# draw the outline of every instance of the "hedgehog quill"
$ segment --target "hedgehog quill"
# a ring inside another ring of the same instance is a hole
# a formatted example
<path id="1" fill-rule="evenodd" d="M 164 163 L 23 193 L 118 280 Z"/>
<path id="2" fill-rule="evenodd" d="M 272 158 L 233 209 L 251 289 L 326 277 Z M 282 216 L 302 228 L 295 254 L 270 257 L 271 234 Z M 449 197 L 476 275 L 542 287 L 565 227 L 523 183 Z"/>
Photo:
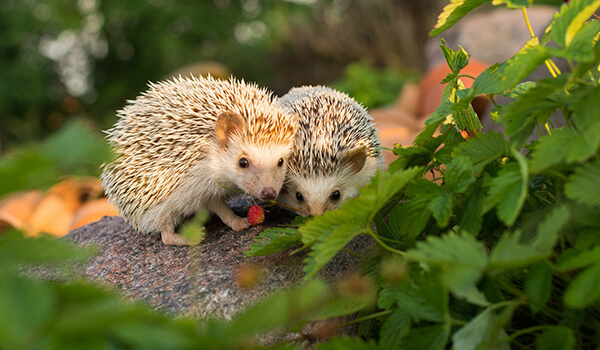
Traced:
<path id="1" fill-rule="evenodd" d="M 383 168 L 383 161 L 379 136 L 371 117 L 358 102 L 346 94 L 324 86 L 307 86 L 292 89 L 279 100 L 292 113 L 298 114 L 298 127 L 294 149 L 289 162 L 288 177 L 278 200 L 287 206 L 299 209 L 300 214 L 321 215 L 327 210 L 333 210 L 339 207 L 344 200 L 356 197 L 360 187 L 368 183 L 377 170 Z"/>
<path id="2" fill-rule="evenodd" d="M 249 219 L 237 217 L 224 201 L 235 193 L 222 186 L 238 189 L 262 200 L 273 200 L 277 197 L 285 179 L 288 159 L 291 155 L 297 123 L 296 115 L 282 108 L 272 94 L 254 84 L 234 79 L 226 80 L 199 77 L 179 78 L 150 85 L 148 89 L 118 112 L 118 122 L 106 133 L 116 156 L 115 161 L 104 165 L 101 177 L 106 194 L 119 210 L 119 214 L 141 233 L 160 232 L 163 243 L 169 245 L 190 245 L 187 241 L 175 232 L 175 228 L 186 218 L 205 208 L 215 214 L 227 225 L 236 231 L 250 227 Z"/>

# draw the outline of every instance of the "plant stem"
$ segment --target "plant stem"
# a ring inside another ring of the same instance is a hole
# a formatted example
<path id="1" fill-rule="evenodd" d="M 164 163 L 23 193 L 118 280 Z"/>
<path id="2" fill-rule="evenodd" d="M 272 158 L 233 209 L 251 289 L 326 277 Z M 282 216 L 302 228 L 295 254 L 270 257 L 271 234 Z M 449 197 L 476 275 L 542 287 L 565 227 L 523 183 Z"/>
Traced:
<path id="1" fill-rule="evenodd" d="M 348 322 L 344 323 L 343 327 L 353 324 L 362 322 L 371 319 L 390 314 L 394 311 L 390 310 L 386 310 L 376 313 L 372 314 L 359 318 L 353 320 Z"/>
<path id="2" fill-rule="evenodd" d="M 524 334 L 530 333 L 541 330 L 548 329 L 553 327 L 555 326 L 549 325 L 538 325 L 540 326 L 535 326 L 518 331 L 512 333 L 509 337 L 502 340 L 504 343 L 504 341 L 509 342 L 520 336 Z"/>
<path id="3" fill-rule="evenodd" d="M 358 257 L 362 259 L 366 258 L 365 257 L 365 255 L 360 254 L 351 250 L 344 248 L 341 249 L 341 250 L 346 252 L 350 254 Z"/>
<path id="4" fill-rule="evenodd" d="M 383 248 L 393 253 L 400 254 L 398 255 L 403 255 L 406 253 L 405 252 L 395 249 L 391 247 L 384 243 L 378 235 L 370 230 L 371 229 L 367 229 L 367 233 L 373 237 Z"/>

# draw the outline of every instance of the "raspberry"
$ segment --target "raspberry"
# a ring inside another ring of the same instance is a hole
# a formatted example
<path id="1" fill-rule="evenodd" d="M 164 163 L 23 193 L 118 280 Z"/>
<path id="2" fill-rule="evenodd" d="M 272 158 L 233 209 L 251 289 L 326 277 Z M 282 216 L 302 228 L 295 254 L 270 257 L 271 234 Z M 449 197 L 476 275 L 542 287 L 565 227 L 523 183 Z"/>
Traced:
<path id="1" fill-rule="evenodd" d="M 258 205 L 253 205 L 249 210 L 247 216 L 250 225 L 255 226 L 261 224 L 264 220 L 264 211 L 262 207 Z"/>

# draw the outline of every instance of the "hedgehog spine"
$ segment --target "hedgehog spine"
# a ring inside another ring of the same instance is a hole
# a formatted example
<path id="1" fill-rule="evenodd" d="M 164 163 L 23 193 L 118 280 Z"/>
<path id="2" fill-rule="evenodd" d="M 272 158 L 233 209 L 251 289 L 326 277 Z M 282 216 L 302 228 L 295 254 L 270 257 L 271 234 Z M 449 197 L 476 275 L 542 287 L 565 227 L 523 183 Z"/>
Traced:
<path id="1" fill-rule="evenodd" d="M 301 214 L 319 215 L 326 211 L 338 208 L 343 201 L 357 196 L 360 187 L 365 185 L 376 172 L 383 167 L 383 161 L 379 136 L 371 117 L 358 102 L 346 94 L 324 86 L 305 86 L 291 89 L 287 94 L 280 98 L 280 102 L 292 112 L 298 114 L 298 127 L 294 149 L 289 162 L 288 177 L 278 200 L 284 204 L 298 209 Z"/>
<path id="2" fill-rule="evenodd" d="M 118 120 L 108 132 L 108 139 L 117 157 L 112 163 L 104 165 L 101 177 L 107 197 L 114 202 L 120 213 L 132 226 L 142 232 L 160 232 L 164 244 L 183 245 L 188 243 L 173 232 L 185 217 L 195 214 L 199 209 L 207 209 L 221 218 L 224 223 L 237 231 L 249 227 L 248 219 L 237 217 L 225 203 L 225 199 L 233 193 L 223 187 L 238 189 L 264 200 L 275 199 L 284 181 L 288 159 L 291 153 L 296 127 L 296 116 L 285 111 L 268 91 L 252 84 L 232 79 L 226 81 L 200 77 L 181 78 L 150 84 L 148 89 L 118 112 Z"/>

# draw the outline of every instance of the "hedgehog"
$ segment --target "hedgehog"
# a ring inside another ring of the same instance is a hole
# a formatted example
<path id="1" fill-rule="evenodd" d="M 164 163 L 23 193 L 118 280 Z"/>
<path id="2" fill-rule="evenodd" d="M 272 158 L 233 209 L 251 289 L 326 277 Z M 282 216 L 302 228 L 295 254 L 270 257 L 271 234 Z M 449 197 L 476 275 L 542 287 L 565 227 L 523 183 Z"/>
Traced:
<path id="1" fill-rule="evenodd" d="M 302 215 L 320 215 L 326 211 L 338 208 L 344 200 L 356 197 L 360 187 L 365 185 L 376 172 L 384 166 L 379 136 L 371 117 L 363 106 L 346 94 L 324 86 L 305 86 L 292 89 L 280 98 L 280 102 L 293 113 L 298 114 L 298 128 L 293 152 L 288 164 L 288 174 L 278 201 L 288 207 L 295 208 Z"/>
<path id="2" fill-rule="evenodd" d="M 187 218 L 204 209 L 215 214 L 227 225 L 237 231 L 249 228 L 248 219 L 237 216 L 226 204 L 226 199 L 240 191 L 265 201 L 274 200 L 278 195 L 284 181 L 297 127 L 297 117 L 282 107 L 273 94 L 255 84 L 237 80 L 233 77 L 228 80 L 218 80 L 211 77 L 194 77 L 180 78 L 149 84 L 147 90 L 117 113 L 118 119 L 114 126 L 105 132 L 116 156 L 111 163 L 103 165 L 101 177 L 104 190 L 119 212 L 134 228 L 143 233 L 159 232 L 165 245 L 185 245 L 192 244 L 174 231 Z"/>

